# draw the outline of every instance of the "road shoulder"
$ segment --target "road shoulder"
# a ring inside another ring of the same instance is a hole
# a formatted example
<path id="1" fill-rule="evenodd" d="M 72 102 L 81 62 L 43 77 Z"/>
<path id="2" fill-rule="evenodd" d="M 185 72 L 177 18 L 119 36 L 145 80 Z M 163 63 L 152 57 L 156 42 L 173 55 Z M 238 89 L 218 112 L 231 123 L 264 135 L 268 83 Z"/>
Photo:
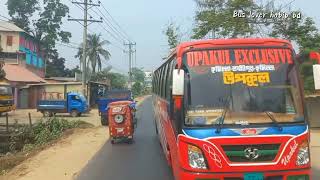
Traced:
<path id="1" fill-rule="evenodd" d="M 21 164 L 17 166 L 13 169 L 6 175 L 0 178 L 0 179 L 21 180 L 44 180 L 42 179 L 51 180 L 69 180 L 74 178 L 77 174 L 100 149 L 105 143 L 108 139 L 109 135 L 106 127 L 99 127 L 98 128 L 86 129 L 77 129 L 73 134 L 66 138 L 61 140 L 52 146 L 42 151 L 33 157 L 25 161 Z"/>

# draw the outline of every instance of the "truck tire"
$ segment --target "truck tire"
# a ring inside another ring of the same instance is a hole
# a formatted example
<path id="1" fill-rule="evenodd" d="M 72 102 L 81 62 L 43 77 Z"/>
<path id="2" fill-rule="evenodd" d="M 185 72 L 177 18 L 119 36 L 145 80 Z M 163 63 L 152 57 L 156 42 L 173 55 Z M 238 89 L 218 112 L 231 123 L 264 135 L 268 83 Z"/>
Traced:
<path id="1" fill-rule="evenodd" d="M 102 114 L 101 117 L 101 125 L 104 126 L 108 126 L 109 122 L 108 124 L 108 120 L 105 115 Z"/>
<path id="2" fill-rule="evenodd" d="M 53 113 L 47 110 L 42 112 L 43 113 L 43 117 L 52 117 L 53 115 Z"/>
<path id="3" fill-rule="evenodd" d="M 72 110 L 70 113 L 71 116 L 74 117 L 78 117 L 79 116 L 79 112 L 76 110 Z"/>

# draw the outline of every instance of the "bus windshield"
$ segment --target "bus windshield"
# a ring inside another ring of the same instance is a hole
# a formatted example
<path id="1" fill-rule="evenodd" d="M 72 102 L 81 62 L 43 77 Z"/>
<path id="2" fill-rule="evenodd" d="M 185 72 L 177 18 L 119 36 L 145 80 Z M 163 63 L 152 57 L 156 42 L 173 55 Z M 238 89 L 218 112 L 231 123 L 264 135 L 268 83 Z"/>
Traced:
<path id="1" fill-rule="evenodd" d="M 0 95 L 12 95 L 12 88 L 8 86 L 0 86 Z"/>
<path id="2" fill-rule="evenodd" d="M 185 125 L 190 126 L 208 126 L 218 124 L 222 117 L 225 124 L 230 125 L 234 124 L 243 125 L 259 124 L 278 123 L 289 123 L 304 122 L 304 116 L 297 69 L 293 60 L 292 50 L 283 48 L 242 48 L 244 49 L 204 50 L 200 50 L 188 52 L 184 54 L 183 59 L 186 72 L 185 83 L 185 105 L 187 108 L 185 120 Z"/>

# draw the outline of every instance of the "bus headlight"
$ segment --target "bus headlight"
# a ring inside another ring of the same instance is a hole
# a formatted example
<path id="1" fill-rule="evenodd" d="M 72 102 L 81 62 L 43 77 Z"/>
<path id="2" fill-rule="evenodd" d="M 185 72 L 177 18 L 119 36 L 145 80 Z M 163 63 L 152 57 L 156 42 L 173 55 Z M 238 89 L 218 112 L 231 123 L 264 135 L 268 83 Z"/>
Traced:
<path id="1" fill-rule="evenodd" d="M 197 147 L 192 145 L 188 145 L 188 156 L 189 164 L 192 168 L 199 169 L 207 169 L 207 167 L 204 156 L 201 150 Z"/>
<path id="2" fill-rule="evenodd" d="M 117 114 L 119 115 L 115 115 L 114 119 L 116 123 L 120 124 L 121 123 L 124 121 L 124 117 L 125 116 L 121 115 Z"/>
<path id="3" fill-rule="evenodd" d="M 309 155 L 309 148 L 307 144 L 306 146 L 304 146 L 300 147 L 299 151 L 297 155 L 296 165 L 299 166 L 305 165 L 309 163 L 310 160 Z"/>

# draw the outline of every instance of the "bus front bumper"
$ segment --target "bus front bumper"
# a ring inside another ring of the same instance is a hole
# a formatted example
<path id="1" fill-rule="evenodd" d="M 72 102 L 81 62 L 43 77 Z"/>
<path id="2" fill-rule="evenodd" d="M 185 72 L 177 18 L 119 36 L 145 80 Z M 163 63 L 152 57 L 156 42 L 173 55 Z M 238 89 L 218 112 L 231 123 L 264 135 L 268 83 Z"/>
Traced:
<path id="1" fill-rule="evenodd" d="M 182 180 L 247 180 L 245 177 L 247 173 L 202 173 L 190 172 L 185 170 L 181 170 L 179 175 L 179 179 Z M 311 170 L 309 169 L 295 169 L 297 170 L 286 171 L 282 171 L 262 172 L 258 174 L 263 174 L 263 180 L 311 180 Z M 254 179 L 249 178 L 248 180 L 259 180 L 261 179 Z"/>

